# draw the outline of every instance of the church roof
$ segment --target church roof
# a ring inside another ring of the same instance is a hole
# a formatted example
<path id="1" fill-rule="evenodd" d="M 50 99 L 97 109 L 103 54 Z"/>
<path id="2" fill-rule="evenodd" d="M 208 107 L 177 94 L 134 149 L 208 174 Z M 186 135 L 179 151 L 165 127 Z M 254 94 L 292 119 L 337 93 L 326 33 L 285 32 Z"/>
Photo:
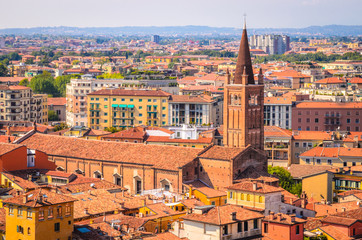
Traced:
<path id="1" fill-rule="evenodd" d="M 249 47 L 247 34 L 246 27 L 244 27 L 240 44 L 237 62 L 236 66 L 234 83 L 237 84 L 242 84 L 242 77 L 244 70 L 245 67 L 246 69 L 246 73 L 248 76 L 248 84 L 255 84 L 254 76 L 253 71 Z"/>

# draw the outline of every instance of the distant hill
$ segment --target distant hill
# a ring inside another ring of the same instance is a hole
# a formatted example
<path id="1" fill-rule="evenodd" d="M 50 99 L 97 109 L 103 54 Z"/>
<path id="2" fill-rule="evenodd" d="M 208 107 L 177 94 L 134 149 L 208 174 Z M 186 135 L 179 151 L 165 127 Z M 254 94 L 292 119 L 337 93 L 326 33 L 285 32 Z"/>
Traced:
<path id="1" fill-rule="evenodd" d="M 134 27 L 130 26 L 124 27 L 90 27 L 86 28 L 72 27 L 66 27 L 63 26 L 59 27 L 46 27 L 24 28 L 14 28 L 0 29 L 0 35 L 10 34 L 21 35 L 32 35 L 36 34 L 57 35 L 135 35 L 149 35 L 153 34 L 164 35 L 224 35 L 224 34 L 231 35 L 237 35 L 241 34 L 241 29 L 225 27 L 217 28 L 219 27 L 197 26 L 173 26 L 157 27 L 153 26 L 149 27 Z M 326 26 L 312 26 L 304 28 L 262 28 L 248 29 L 249 35 L 254 34 L 287 34 L 293 36 L 362 36 L 362 25 L 354 26 L 332 25 L 328 25 Z"/>

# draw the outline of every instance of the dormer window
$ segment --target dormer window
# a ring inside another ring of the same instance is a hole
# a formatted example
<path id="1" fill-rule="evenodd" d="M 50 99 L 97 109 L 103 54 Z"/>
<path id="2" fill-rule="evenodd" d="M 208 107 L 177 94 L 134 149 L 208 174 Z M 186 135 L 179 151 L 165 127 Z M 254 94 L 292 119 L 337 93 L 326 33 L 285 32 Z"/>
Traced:
<path id="1" fill-rule="evenodd" d="M 35 167 L 35 150 L 29 149 L 27 149 L 27 167 Z"/>

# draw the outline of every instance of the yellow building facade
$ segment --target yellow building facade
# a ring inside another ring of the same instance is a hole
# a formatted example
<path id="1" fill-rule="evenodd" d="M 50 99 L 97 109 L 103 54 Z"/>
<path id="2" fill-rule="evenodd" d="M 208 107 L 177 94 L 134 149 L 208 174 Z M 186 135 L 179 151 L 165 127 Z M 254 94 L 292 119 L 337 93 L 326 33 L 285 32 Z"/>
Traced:
<path id="1" fill-rule="evenodd" d="M 74 199 L 54 193 L 48 192 L 42 192 L 42 190 L 37 190 L 24 195 L 5 200 L 6 220 L 6 238 L 9 239 L 45 240 L 67 240 L 72 239 L 73 225 L 73 203 Z"/>
<path id="2" fill-rule="evenodd" d="M 263 209 L 265 209 L 265 195 L 262 193 L 251 192 L 247 192 L 235 190 L 228 190 L 227 195 L 228 193 L 227 203 L 230 204 L 239 205 L 256 208 Z"/>
<path id="3" fill-rule="evenodd" d="M 329 172 L 321 172 L 323 173 L 319 173 L 305 177 L 302 180 L 302 192 L 306 192 L 305 193 L 308 199 L 313 199 L 313 201 L 320 201 L 324 200 L 330 202 L 332 202 L 333 198 L 333 192 L 334 186 L 333 177 L 333 173 Z"/>
<path id="4" fill-rule="evenodd" d="M 160 90 L 135 90 L 113 89 L 103 89 L 87 95 L 88 113 L 88 126 L 93 129 L 103 130 L 110 127 L 122 128 L 140 125 L 157 126 L 163 126 L 168 125 L 168 101 L 170 94 Z"/>

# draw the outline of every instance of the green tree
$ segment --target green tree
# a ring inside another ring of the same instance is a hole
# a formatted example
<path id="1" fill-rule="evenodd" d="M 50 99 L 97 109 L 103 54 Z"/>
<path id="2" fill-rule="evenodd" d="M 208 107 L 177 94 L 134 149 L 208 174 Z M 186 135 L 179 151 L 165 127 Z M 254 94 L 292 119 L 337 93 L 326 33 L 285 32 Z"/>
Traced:
<path id="1" fill-rule="evenodd" d="M 55 132 L 58 131 L 68 128 L 68 126 L 64 123 L 59 124 L 61 125 L 56 125 L 54 130 Z"/>
<path id="2" fill-rule="evenodd" d="M 276 174 L 279 179 L 279 183 L 282 188 L 293 194 L 295 194 L 299 196 L 302 192 L 302 186 L 300 182 L 300 184 L 296 184 L 290 173 L 285 169 L 281 167 L 277 166 L 276 167 L 268 166 L 268 173 L 271 174 Z"/>
<path id="3" fill-rule="evenodd" d="M 122 130 L 115 127 L 108 127 L 103 130 L 114 133 L 117 132 L 121 131 Z"/>
<path id="4" fill-rule="evenodd" d="M 168 65 L 168 69 L 173 69 L 175 64 L 174 62 L 170 62 Z"/>
<path id="5" fill-rule="evenodd" d="M 28 79 L 26 78 L 25 78 L 19 82 L 19 85 L 24 86 L 29 86 L 30 83 Z"/>
<path id="6" fill-rule="evenodd" d="M 53 95 L 55 97 L 59 97 L 59 94 L 54 85 L 54 79 L 49 72 L 43 72 L 45 73 L 36 76 L 32 78 L 31 83 L 30 81 L 30 86 L 35 93 L 40 93 Z"/>
<path id="7" fill-rule="evenodd" d="M 55 78 L 54 82 L 54 86 L 57 92 L 57 95 L 63 97 L 67 96 L 66 95 L 66 84 L 70 83 L 71 78 L 75 77 L 71 75 L 66 75 L 64 76 L 59 76 Z"/>
<path id="8" fill-rule="evenodd" d="M 28 65 L 33 64 L 34 64 L 34 63 L 33 59 L 29 58 L 29 60 L 28 58 L 26 62 L 25 60 L 25 64 L 30 64 Z"/>
<path id="9" fill-rule="evenodd" d="M 55 111 L 53 110 L 49 110 L 48 113 L 48 121 L 59 121 L 59 117 Z"/>
<path id="10" fill-rule="evenodd" d="M 1 63 L 0 64 L 0 77 L 2 77 L 7 76 L 8 72 L 7 66 L 5 64 Z"/>

